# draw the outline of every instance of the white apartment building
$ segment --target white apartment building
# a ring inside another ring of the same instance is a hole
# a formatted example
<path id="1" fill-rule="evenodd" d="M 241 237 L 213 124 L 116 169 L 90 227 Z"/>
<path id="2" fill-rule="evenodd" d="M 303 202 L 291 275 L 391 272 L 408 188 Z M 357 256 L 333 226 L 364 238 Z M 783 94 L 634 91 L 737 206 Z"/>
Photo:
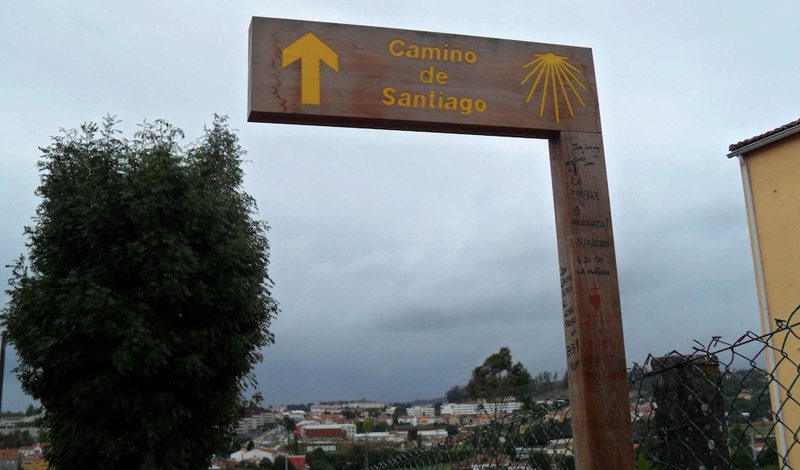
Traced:
<path id="1" fill-rule="evenodd" d="M 507 401 L 505 402 L 491 402 L 460 404 L 454 403 L 443 404 L 441 407 L 441 415 L 464 415 L 493 414 L 511 413 L 522 409 L 522 403 L 515 401 Z M 432 406 L 415 406 L 407 409 L 407 416 L 414 418 L 422 416 L 435 416 L 435 408 Z"/>
<path id="2" fill-rule="evenodd" d="M 433 416 L 435 413 L 435 407 L 422 407 L 416 406 L 407 409 L 408 415 L 413 417 L 425 415 Z"/>
<path id="3" fill-rule="evenodd" d="M 356 434 L 354 440 L 357 441 L 382 442 L 390 442 L 401 443 L 407 441 L 407 432 L 372 432 L 368 433 Z"/>
<path id="4" fill-rule="evenodd" d="M 448 403 L 443 405 L 441 410 L 442 414 L 455 415 L 470 415 L 479 414 L 478 405 L 476 404 L 458 404 L 456 403 L 452 404 Z"/>
<path id="5" fill-rule="evenodd" d="M 274 424 L 276 421 L 275 414 L 271 412 L 265 412 L 261 413 L 256 413 L 250 414 L 240 419 L 237 426 L 236 433 L 242 435 L 250 435 L 256 432 L 258 429 L 263 427 L 268 424 Z"/>
<path id="6" fill-rule="evenodd" d="M 419 434 L 420 439 L 428 441 L 433 440 L 438 440 L 447 437 L 447 431 L 443 429 L 437 430 L 422 430 L 418 431 L 418 436 Z"/>
<path id="7" fill-rule="evenodd" d="M 370 401 L 363 401 L 359 402 L 354 402 L 348 403 L 343 405 L 343 408 L 356 409 L 383 409 L 387 406 L 385 403 Z"/>
<path id="8" fill-rule="evenodd" d="M 485 413 L 490 414 L 511 413 L 520 410 L 522 407 L 522 403 L 514 401 L 507 401 L 509 402 L 482 403 L 483 407 Z"/>

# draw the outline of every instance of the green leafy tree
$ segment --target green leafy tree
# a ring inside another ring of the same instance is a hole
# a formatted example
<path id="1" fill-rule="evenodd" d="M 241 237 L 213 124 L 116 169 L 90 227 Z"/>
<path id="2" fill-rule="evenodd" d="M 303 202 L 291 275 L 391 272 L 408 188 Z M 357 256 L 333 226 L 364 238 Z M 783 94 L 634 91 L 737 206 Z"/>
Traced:
<path id="1" fill-rule="evenodd" d="M 451 437 L 458 435 L 459 431 L 459 427 L 453 424 L 448 424 L 446 428 L 447 435 Z"/>
<path id="2" fill-rule="evenodd" d="M 456 385 L 452 387 L 445 393 L 448 403 L 461 403 L 466 400 L 470 398 L 470 396 L 465 386 L 460 385 Z"/>
<path id="3" fill-rule="evenodd" d="M 308 458 L 308 465 L 311 470 L 335 470 L 335 467 L 330 463 L 324 455 L 321 457 L 313 455 Z M 322 450 L 317 448 L 314 452 L 317 450 Z"/>
<path id="4" fill-rule="evenodd" d="M 295 470 L 295 467 L 291 460 L 286 459 L 283 455 L 278 455 L 275 459 L 274 465 L 271 467 L 277 470 L 282 470 L 286 469 L 291 470 Z"/>
<path id="5" fill-rule="evenodd" d="M 399 423 L 399 417 L 407 415 L 407 408 L 404 406 L 398 406 L 394 408 L 393 415 L 392 414 L 393 421 L 393 425 L 398 425 Z"/>
<path id="6" fill-rule="evenodd" d="M 776 450 L 776 444 L 774 439 L 768 439 L 767 444 L 759 454 L 757 458 L 757 461 L 761 468 L 773 468 L 772 465 L 776 469 L 779 463 L 779 458 L 778 454 Z"/>
<path id="7" fill-rule="evenodd" d="M 8 433 L 0 433 L 0 448 L 9 449 L 18 448 L 24 446 L 29 446 L 34 443 L 34 439 L 28 430 L 22 430 L 18 428 Z"/>
<path id="8" fill-rule="evenodd" d="M 531 454 L 528 464 L 529 468 L 535 469 L 548 470 L 552 468 L 550 460 L 544 453 L 540 452 L 535 452 Z"/>
<path id="9" fill-rule="evenodd" d="M 372 433 L 375 427 L 375 419 L 371 417 L 366 417 L 362 422 L 362 429 L 364 433 Z"/>
<path id="10" fill-rule="evenodd" d="M 646 457 L 642 452 L 638 457 L 636 461 L 636 470 L 657 470 L 657 467 L 648 459 Z"/>
<path id="11" fill-rule="evenodd" d="M 213 453 L 228 446 L 231 430 L 242 409 L 245 391 L 256 383 L 251 368 L 262 359 L 259 349 L 274 342 L 268 325 L 279 310 L 270 290 L 267 224 L 255 219 L 255 200 L 243 191 L 241 163 L 244 152 L 223 117 L 217 117 L 199 140 L 181 148 L 182 131 L 164 121 L 143 124 L 132 140 L 120 137 L 112 117 L 102 125 L 90 123 L 52 138 L 40 161 L 41 182 L 36 193 L 41 199 L 32 227 L 27 227 L 28 255 L 13 266 L 8 303 L 1 318 L 21 361 L 16 371 L 24 389 L 40 402 L 44 410 L 42 425 L 51 440 L 47 456 L 53 468 L 142 469 L 204 469 Z"/>
<path id="12" fill-rule="evenodd" d="M 737 448 L 733 453 L 730 461 L 732 470 L 754 470 L 756 467 L 755 459 L 752 453 L 751 449 Z"/>
<path id="13" fill-rule="evenodd" d="M 502 347 L 498 352 L 489 356 L 482 365 L 475 368 L 466 389 L 472 399 L 483 399 L 490 403 L 497 402 L 501 403 L 511 396 L 529 406 L 532 404 L 526 394 L 526 390 L 531 380 L 531 375 L 520 362 L 513 363 L 509 347 Z M 503 411 L 500 409 L 490 409 L 489 411 L 496 415 Z"/>
<path id="14" fill-rule="evenodd" d="M 25 415 L 26 417 L 30 417 L 35 415 L 36 414 L 36 410 L 32 404 L 29 404 L 26 410 Z"/>
<path id="15" fill-rule="evenodd" d="M 288 416 L 284 416 L 282 423 L 282 425 L 285 429 L 287 433 L 287 451 L 289 448 L 289 444 L 292 436 L 296 436 L 296 432 L 297 426 L 294 420 Z M 295 440 L 295 448 L 296 446 L 296 438 Z"/>
<path id="16" fill-rule="evenodd" d="M 385 421 L 381 421 L 381 422 L 376 423 L 374 428 L 373 431 L 376 432 L 386 432 L 390 430 L 389 426 Z"/>
<path id="17" fill-rule="evenodd" d="M 259 470 L 283 470 L 283 467 L 279 468 L 281 469 L 276 468 L 274 464 L 271 460 L 267 458 L 263 458 L 258 464 L 256 468 Z"/>
<path id="18" fill-rule="evenodd" d="M 229 446 L 228 447 L 227 454 L 231 454 L 240 451 L 242 448 L 243 442 L 240 442 L 234 439 L 232 439 Z"/>

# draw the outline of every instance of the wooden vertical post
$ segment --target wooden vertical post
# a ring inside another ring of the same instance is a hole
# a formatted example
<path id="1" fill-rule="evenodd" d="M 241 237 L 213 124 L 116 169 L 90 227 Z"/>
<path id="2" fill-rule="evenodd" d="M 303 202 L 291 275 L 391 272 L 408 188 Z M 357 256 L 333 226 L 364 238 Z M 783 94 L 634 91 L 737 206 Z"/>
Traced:
<path id="1" fill-rule="evenodd" d="M 577 470 L 621 470 L 634 468 L 633 440 L 628 395 L 628 379 L 623 338 L 618 281 L 602 135 L 598 133 L 578 132 L 562 132 L 550 141 L 550 153 L 558 244 L 563 311 L 570 390 L 571 417 Z"/>

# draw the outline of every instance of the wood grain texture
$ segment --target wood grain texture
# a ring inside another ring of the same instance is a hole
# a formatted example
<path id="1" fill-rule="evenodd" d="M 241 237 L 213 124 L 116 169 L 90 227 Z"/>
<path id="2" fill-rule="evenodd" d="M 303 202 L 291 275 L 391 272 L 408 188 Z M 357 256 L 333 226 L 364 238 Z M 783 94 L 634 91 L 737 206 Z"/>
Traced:
<path id="1" fill-rule="evenodd" d="M 563 316 L 570 389 L 571 414 L 577 469 L 584 470 L 634 469 L 632 432 L 628 396 L 628 383 L 616 262 L 602 134 L 563 132 L 557 137 L 550 140 L 550 152 L 561 280 Z"/>
<path id="2" fill-rule="evenodd" d="M 549 137 L 560 131 L 598 132 L 600 128 L 593 60 L 590 49 L 575 47 L 425 32 L 255 17 L 250 25 L 248 121 L 290 123 L 529 137 Z M 301 76 L 310 63 L 298 61 L 284 67 L 283 51 L 309 32 L 338 54 L 338 72 L 324 64 L 320 64 L 320 104 L 303 104 L 301 98 Z M 549 53 L 548 62 L 558 62 L 550 67 L 542 66 L 542 56 Z M 403 93 L 409 93 L 410 101 L 403 102 Z M 524 67 L 539 58 L 539 62 Z M 527 98 L 535 84 L 535 91 Z"/>

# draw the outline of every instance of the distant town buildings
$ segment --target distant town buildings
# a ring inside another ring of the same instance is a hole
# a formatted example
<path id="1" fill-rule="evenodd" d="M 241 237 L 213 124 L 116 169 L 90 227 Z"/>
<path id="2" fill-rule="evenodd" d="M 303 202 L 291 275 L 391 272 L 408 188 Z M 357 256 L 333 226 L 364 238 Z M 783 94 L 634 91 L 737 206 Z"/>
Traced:
<path id="1" fill-rule="evenodd" d="M 276 424 L 276 414 L 272 412 L 256 412 L 252 413 L 249 413 L 239 420 L 236 430 L 237 435 L 251 435 L 259 430 Z"/>
<path id="2" fill-rule="evenodd" d="M 18 449 L 2 449 L 0 452 L 0 470 L 18 470 L 20 465 L 20 454 Z"/>
<path id="3" fill-rule="evenodd" d="M 352 423 L 344 423 L 342 424 L 311 424 L 300 427 L 300 436 L 310 439 L 323 439 L 346 440 L 353 440 L 356 434 L 356 425 Z"/>
<path id="4" fill-rule="evenodd" d="M 0 450 L 0 470 L 45 470 L 50 467 L 44 455 L 47 444 L 43 443 L 36 443 L 32 445 L 20 447 L 19 449 L 4 449 Z"/>

